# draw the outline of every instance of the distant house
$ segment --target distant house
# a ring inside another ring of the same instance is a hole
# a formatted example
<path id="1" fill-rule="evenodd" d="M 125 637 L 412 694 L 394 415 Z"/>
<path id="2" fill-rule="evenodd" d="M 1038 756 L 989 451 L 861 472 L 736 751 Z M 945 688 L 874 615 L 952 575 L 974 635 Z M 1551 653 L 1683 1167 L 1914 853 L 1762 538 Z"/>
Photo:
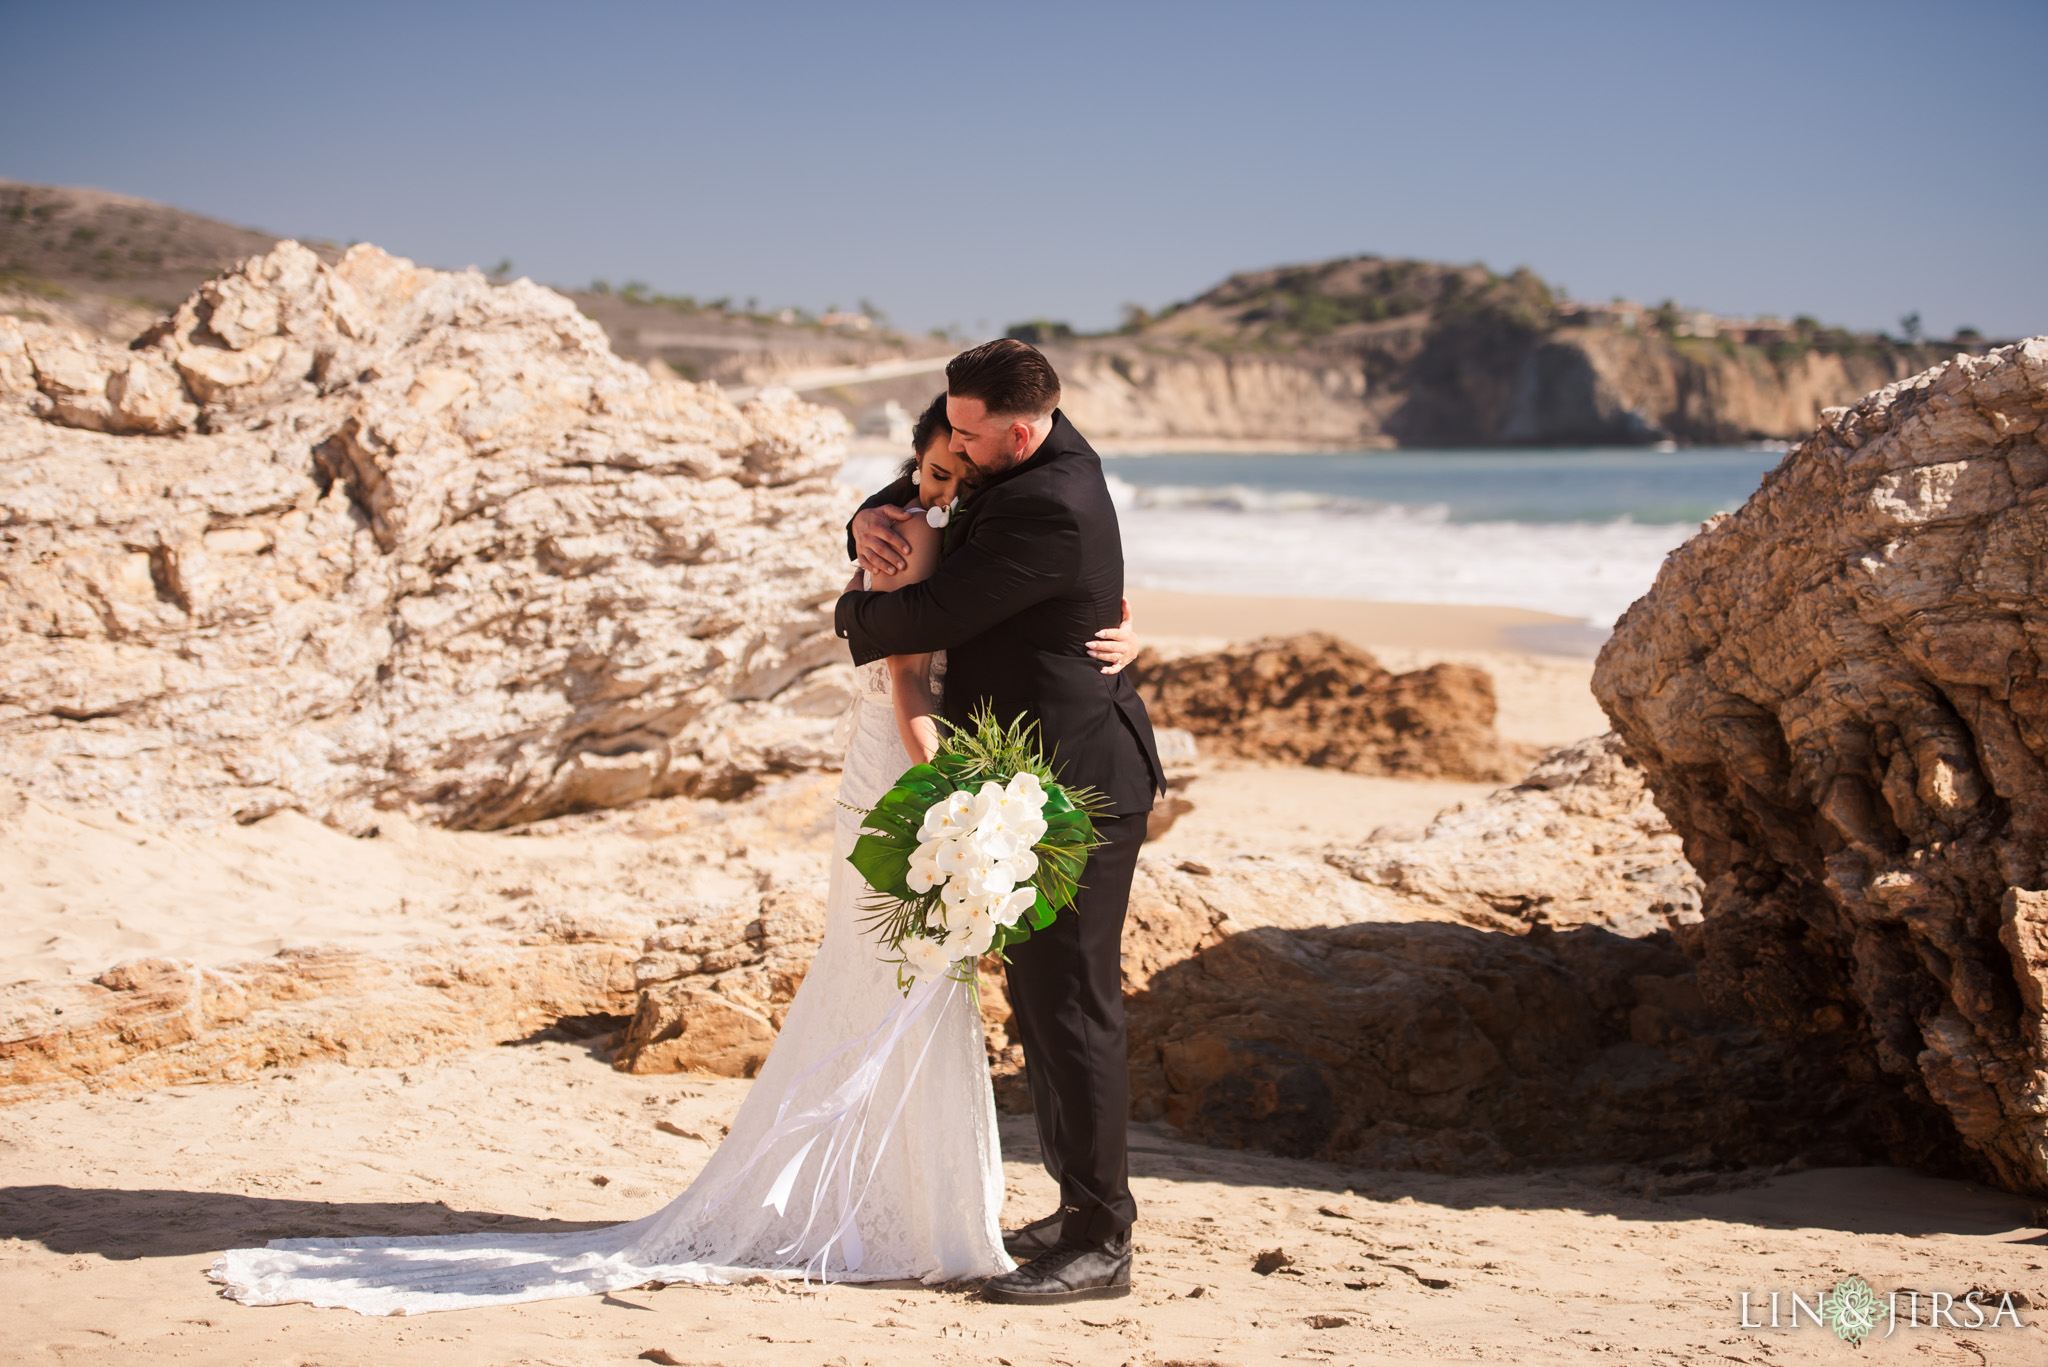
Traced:
<path id="1" fill-rule="evenodd" d="M 1786 320 L 1773 316 L 1765 315 L 1749 319 L 1723 319 L 1721 336 L 1750 345 L 1769 345 L 1791 339 L 1794 330 Z"/>
<path id="2" fill-rule="evenodd" d="M 1679 310 L 1673 330 L 1673 336 L 1684 337 L 1713 338 L 1720 336 L 1723 320 L 1713 313 L 1702 310 Z"/>
<path id="3" fill-rule="evenodd" d="M 1641 304 L 1629 300 L 1617 299 L 1608 303 L 1595 303 L 1579 301 L 1565 301 L 1557 306 L 1557 317 L 1560 325 L 1638 330 L 1647 311 Z"/>
<path id="4" fill-rule="evenodd" d="M 843 327 L 862 332 L 871 331 L 874 325 L 872 318 L 865 314 L 840 311 L 833 311 L 822 315 L 818 320 L 821 325 L 828 327 Z"/>

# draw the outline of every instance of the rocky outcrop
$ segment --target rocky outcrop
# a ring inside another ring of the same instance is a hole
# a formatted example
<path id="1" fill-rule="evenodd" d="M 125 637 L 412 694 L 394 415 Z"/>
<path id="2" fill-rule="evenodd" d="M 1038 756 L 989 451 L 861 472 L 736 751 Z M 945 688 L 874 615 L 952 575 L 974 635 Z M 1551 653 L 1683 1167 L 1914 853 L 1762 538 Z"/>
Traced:
<path id="1" fill-rule="evenodd" d="M 1679 838 L 1648 793 L 1638 767 L 1611 733 L 1550 752 L 1517 784 L 1478 802 L 1462 804 L 1437 815 L 1422 832 L 1378 831 L 1361 847 L 1330 850 L 1325 860 L 1358 880 L 1440 910 L 1473 927 L 1518 931 L 1595 925 L 1625 936 L 1643 936 L 1699 921 L 1700 883 L 1683 855 Z"/>
<path id="2" fill-rule="evenodd" d="M 1131 985 L 1134 1111 L 1215 1143 L 1392 1168 L 1476 1173 L 1529 1164 L 1632 1163 L 1698 1171 L 1789 1162 L 1858 1163 L 1884 1159 L 1898 1124 L 1865 1090 L 1710 1010 L 1668 932 L 1633 940 L 1593 927 L 1516 936 L 1451 925 L 1414 922 L 1245 930 Z"/>
<path id="3" fill-rule="evenodd" d="M 1704 922 L 1681 931 L 1709 1003 L 1752 1021 L 1802 1055 L 1916 1106 L 1931 1132 L 2011 1190 L 2048 1194 L 2048 1018 L 2044 1018 L 2043 889 L 2048 887 L 2048 614 L 2044 609 L 2043 547 L 2048 545 L 2048 337 L 1960 359 L 1828 413 L 1740 512 L 1718 519 L 1668 559 L 1653 589 L 1621 619 L 1596 668 L 1595 689 L 1705 882 Z"/>
<path id="4" fill-rule="evenodd" d="M 272 958 L 216 968 L 157 958 L 123 963 L 93 978 L 0 987 L 0 1105 L 84 1090 L 122 1090 L 245 1079 L 267 1069 L 328 1059 L 360 1066 L 402 1066 L 447 1051 L 516 1039 L 569 1018 L 622 1015 L 634 1008 L 633 948 L 639 929 L 566 918 L 524 942 L 424 945 L 402 954 L 370 955 L 332 947 L 291 950 Z"/>
<path id="5" fill-rule="evenodd" d="M 648 939 L 632 970 L 639 995 L 633 1018 L 614 1053 L 613 1067 L 636 1073 L 696 1072 L 752 1078 L 766 1057 L 825 932 L 823 899 L 813 891 L 788 889 L 770 893 L 742 908 L 715 910 L 665 925 Z"/>
<path id="6" fill-rule="evenodd" d="M 1313 633 L 1165 661 L 1150 651 L 1132 665 L 1135 682 L 1156 724 L 1185 729 L 1221 753 L 1364 773 L 1483 780 L 1504 777 L 1507 763 L 1495 726 L 1496 705 L 1491 677 L 1468 665 L 1441 663 L 1406 674 L 1394 675 L 1365 652 L 1333 636 Z"/>
<path id="7" fill-rule="evenodd" d="M 354 831 L 397 808 L 438 824 L 487 828 L 668 793 L 734 793 L 765 772 L 831 762 L 830 728 L 849 697 L 847 668 L 822 612 L 841 582 L 837 530 L 847 500 L 831 483 L 846 428 L 837 415 L 773 393 L 737 408 L 712 387 L 658 379 L 612 355 L 598 326 L 540 287 L 422 269 L 364 246 L 331 265 L 288 242 L 210 283 L 127 350 L 0 316 L 0 773 L 42 796 L 162 818 L 247 820 L 290 806 Z"/>

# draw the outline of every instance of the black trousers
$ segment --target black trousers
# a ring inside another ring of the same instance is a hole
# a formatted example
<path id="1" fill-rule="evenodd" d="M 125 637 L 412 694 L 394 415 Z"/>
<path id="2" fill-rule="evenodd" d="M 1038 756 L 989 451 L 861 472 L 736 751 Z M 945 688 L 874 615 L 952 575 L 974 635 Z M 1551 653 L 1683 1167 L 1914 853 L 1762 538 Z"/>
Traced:
<path id="1" fill-rule="evenodd" d="M 1077 900 L 1048 927 L 1008 952 L 1007 986 L 1026 1068 L 1046 1170 L 1059 1183 L 1062 1204 L 1073 1207 L 1061 1231 L 1066 1239 L 1101 1243 L 1133 1226 L 1136 1208 L 1128 1184 L 1127 1144 L 1129 1069 L 1121 974 L 1121 939 L 1131 882 L 1148 820 L 1144 814 L 1097 817 L 1095 827 L 1103 846 L 1090 854 Z"/>

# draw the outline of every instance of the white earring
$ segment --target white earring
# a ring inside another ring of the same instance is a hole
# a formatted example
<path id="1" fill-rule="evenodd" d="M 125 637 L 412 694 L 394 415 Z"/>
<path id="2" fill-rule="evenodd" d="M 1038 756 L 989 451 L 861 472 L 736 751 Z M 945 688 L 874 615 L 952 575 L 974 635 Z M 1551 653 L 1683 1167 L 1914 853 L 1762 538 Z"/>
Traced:
<path id="1" fill-rule="evenodd" d="M 921 485 L 921 468 L 914 467 L 910 474 L 910 482 L 915 486 Z"/>

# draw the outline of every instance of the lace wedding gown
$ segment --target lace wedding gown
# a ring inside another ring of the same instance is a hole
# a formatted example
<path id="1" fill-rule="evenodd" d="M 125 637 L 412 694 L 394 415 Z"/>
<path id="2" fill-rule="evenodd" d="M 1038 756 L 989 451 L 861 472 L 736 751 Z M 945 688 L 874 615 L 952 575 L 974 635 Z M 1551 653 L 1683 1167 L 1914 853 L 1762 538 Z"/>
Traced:
<path id="1" fill-rule="evenodd" d="M 948 981 L 921 986 L 905 998 L 858 917 L 863 885 L 847 861 L 860 818 L 839 807 L 824 938 L 772 1050 L 723 1142 L 689 1188 L 662 1210 L 628 1224 L 568 1233 L 285 1240 L 225 1253 L 208 1272 L 231 1299 L 254 1305 L 302 1302 L 375 1314 L 410 1313 L 604 1292 L 652 1282 L 720 1282 L 757 1272 L 848 1280 L 919 1279 L 931 1283 L 1008 1271 L 998 1223 L 1004 1185 L 978 1007 L 966 985 Z M 886 661 L 864 667 L 838 796 L 847 805 L 871 807 L 910 763 L 895 730 Z"/>

